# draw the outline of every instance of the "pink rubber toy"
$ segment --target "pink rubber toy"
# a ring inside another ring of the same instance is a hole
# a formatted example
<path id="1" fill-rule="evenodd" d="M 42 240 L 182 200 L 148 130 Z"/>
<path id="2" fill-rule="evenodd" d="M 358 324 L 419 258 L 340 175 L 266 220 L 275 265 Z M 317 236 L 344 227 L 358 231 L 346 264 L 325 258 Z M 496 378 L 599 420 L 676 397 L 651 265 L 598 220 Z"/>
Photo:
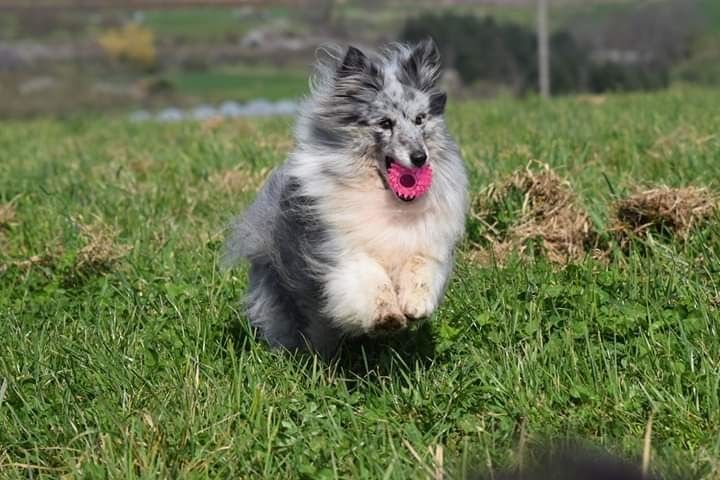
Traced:
<path id="1" fill-rule="evenodd" d="M 407 168 L 395 162 L 393 162 L 388 171 L 388 182 L 391 189 L 403 200 L 412 200 L 422 196 L 429 190 L 432 180 L 432 170 L 429 163 L 419 168 Z"/>

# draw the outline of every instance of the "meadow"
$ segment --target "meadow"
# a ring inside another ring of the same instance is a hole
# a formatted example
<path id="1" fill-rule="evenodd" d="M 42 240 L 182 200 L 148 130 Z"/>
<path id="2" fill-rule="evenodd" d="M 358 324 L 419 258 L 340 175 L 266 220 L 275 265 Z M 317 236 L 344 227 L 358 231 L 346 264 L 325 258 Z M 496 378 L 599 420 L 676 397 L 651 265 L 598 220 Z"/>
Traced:
<path id="1" fill-rule="evenodd" d="M 439 314 L 416 331 L 377 342 L 359 341 L 346 345 L 338 358 L 328 364 L 311 355 L 268 350 L 249 330 L 238 303 L 246 284 L 244 268 L 224 273 L 218 265 L 226 223 L 249 202 L 269 169 L 283 160 L 292 145 L 290 118 L 170 124 L 135 124 L 113 118 L 83 117 L 69 120 L 4 121 L 0 127 L 0 478 L 441 478 L 465 478 L 473 472 L 517 467 L 530 460 L 532 448 L 550 438 L 581 438 L 639 462 L 646 442 L 650 447 L 650 468 L 686 478 L 720 479 L 720 216 L 698 226 L 686 240 L 662 234 L 633 239 L 631 246 L 603 260 L 588 255 L 568 265 L 553 265 L 540 252 L 531 259 L 514 256 L 504 263 L 475 263 L 470 240 L 461 245 L 455 276 Z M 651 94 L 559 98 L 547 103 L 536 98 L 450 103 L 448 126 L 460 143 L 476 194 L 532 160 L 545 162 L 568 181 L 599 232 L 611 225 L 612 203 L 636 189 L 652 185 L 720 187 L 720 92 L 700 89 L 675 89 Z"/>
<path id="2" fill-rule="evenodd" d="M 300 68 L 293 69 L 289 68 L 280 69 L 267 66 L 254 66 L 249 68 L 245 67 L 230 67 L 198 72 L 174 72 L 168 75 L 167 80 L 173 85 L 174 92 L 182 96 L 216 102 L 231 99 L 243 102 L 250 101 L 260 98 L 272 101 L 297 98 L 305 93 L 308 88 L 308 73 Z"/>

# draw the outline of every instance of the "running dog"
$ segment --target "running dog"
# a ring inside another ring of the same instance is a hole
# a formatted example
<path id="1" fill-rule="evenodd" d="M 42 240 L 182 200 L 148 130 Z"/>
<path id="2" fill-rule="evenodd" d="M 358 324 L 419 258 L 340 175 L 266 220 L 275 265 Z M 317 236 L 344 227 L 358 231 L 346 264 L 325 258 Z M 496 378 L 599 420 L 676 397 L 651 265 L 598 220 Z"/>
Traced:
<path id="1" fill-rule="evenodd" d="M 232 225 L 225 252 L 226 264 L 232 265 L 244 257 L 250 264 L 246 310 L 251 323 L 269 344 L 294 350 L 307 348 L 331 357 L 345 337 L 376 335 L 402 330 L 414 322 L 431 316 L 442 300 L 453 267 L 455 246 L 463 235 L 467 205 L 467 176 L 457 145 L 448 133 L 443 116 L 448 96 L 437 87 L 440 71 L 440 56 L 435 42 L 428 40 L 415 45 L 391 44 L 378 53 L 354 48 L 324 50 L 311 83 L 311 94 L 301 107 L 295 133 L 296 145 L 286 162 L 273 172 L 247 211 Z"/>

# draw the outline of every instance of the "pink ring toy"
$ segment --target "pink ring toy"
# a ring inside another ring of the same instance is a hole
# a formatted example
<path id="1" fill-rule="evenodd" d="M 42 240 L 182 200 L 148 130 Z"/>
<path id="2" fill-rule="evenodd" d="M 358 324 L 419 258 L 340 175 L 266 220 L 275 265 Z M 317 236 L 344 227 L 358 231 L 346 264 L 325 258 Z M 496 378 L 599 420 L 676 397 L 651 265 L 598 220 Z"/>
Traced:
<path id="1" fill-rule="evenodd" d="M 432 170 L 429 163 L 419 168 L 408 168 L 401 165 L 396 162 L 393 162 L 387 172 L 388 182 L 389 186 L 398 197 L 404 200 L 413 200 L 425 194 L 430 188 L 432 181 Z"/>

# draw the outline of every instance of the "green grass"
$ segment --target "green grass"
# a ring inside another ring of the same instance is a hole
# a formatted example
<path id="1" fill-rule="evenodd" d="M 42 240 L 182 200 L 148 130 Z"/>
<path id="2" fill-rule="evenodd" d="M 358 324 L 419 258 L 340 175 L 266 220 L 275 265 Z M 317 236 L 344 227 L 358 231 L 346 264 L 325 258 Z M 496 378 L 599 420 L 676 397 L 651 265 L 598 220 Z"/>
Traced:
<path id="1" fill-rule="evenodd" d="M 579 436 L 637 460 L 648 418 L 653 415 L 653 467 L 697 478 L 716 478 L 720 473 L 720 366 L 719 311 L 720 221 L 700 229 L 688 243 L 656 241 L 606 265 L 590 259 L 560 270 L 543 261 L 485 268 L 469 262 L 463 252 L 443 308 L 428 326 L 398 339 L 347 346 L 340 359 L 327 365 L 310 356 L 271 351 L 251 337 L 237 302 L 247 284 L 243 269 L 224 275 L 217 266 L 224 224 L 252 199 L 252 189 L 223 188 L 220 173 L 237 167 L 249 174 L 282 161 L 289 148 L 289 119 L 223 123 L 214 129 L 194 124 L 155 125 L 93 118 L 62 123 L 54 121 L 4 122 L 0 129 L 0 203 L 14 202 L 16 217 L 0 229 L 0 264 L 11 264 L 0 276 L 0 478 L 78 477 L 106 478 L 422 478 L 432 466 L 429 446 L 443 445 L 446 469 L 455 477 L 490 462 L 494 468 L 517 464 L 517 435 L 523 426 L 531 446 L 546 437 Z M 547 104 L 535 99 L 451 105 L 448 124 L 460 143 L 476 190 L 537 158 L 569 178 L 600 227 L 606 222 L 611 183 L 618 193 L 646 183 L 720 185 L 720 93 L 708 90 L 677 90 L 663 93 L 609 97 L 601 106 L 566 97 Z M 103 225 L 118 232 L 111 249 L 133 248 L 115 264 L 81 264 L 87 242 L 81 224 Z M 47 258 L 28 270 L 16 262 L 43 253 Z"/>
<path id="2" fill-rule="evenodd" d="M 245 11 L 241 8 L 217 7 L 191 7 L 174 9 L 152 10 L 144 12 L 143 24 L 155 32 L 162 39 L 182 38 L 192 40 L 225 40 L 232 39 L 236 41 L 249 31 L 261 25 L 271 25 L 279 23 L 294 31 L 302 32 L 305 27 L 295 22 L 297 11 L 281 6 L 263 8 Z"/>
<path id="3" fill-rule="evenodd" d="M 296 98 L 307 93 L 308 89 L 308 73 L 301 70 L 291 70 L 257 66 L 259 67 L 230 67 L 219 70 L 200 72 L 179 72 L 168 76 L 178 94 L 220 100 L 232 99 L 239 100 L 253 100 L 259 98 L 272 100 Z"/>
<path id="4" fill-rule="evenodd" d="M 171 35 L 196 36 L 200 35 L 205 36 L 221 35 L 227 33 L 235 33 L 246 30 L 231 9 L 223 8 L 198 8 L 188 9 L 183 9 L 152 11 L 145 12 L 143 16 L 143 23 L 160 36 Z"/>
<path id="5" fill-rule="evenodd" d="M 718 2 L 711 0 L 700 0 L 701 13 L 709 31 L 720 35 L 720 5 Z"/>
<path id="6" fill-rule="evenodd" d="M 251 27 L 251 23 L 236 14 L 234 9 L 226 8 L 181 8 L 155 11 L 151 10 L 144 13 L 143 24 L 150 29 L 161 38 L 170 37 L 182 37 L 190 39 L 223 39 L 226 35 L 241 36 Z"/>

